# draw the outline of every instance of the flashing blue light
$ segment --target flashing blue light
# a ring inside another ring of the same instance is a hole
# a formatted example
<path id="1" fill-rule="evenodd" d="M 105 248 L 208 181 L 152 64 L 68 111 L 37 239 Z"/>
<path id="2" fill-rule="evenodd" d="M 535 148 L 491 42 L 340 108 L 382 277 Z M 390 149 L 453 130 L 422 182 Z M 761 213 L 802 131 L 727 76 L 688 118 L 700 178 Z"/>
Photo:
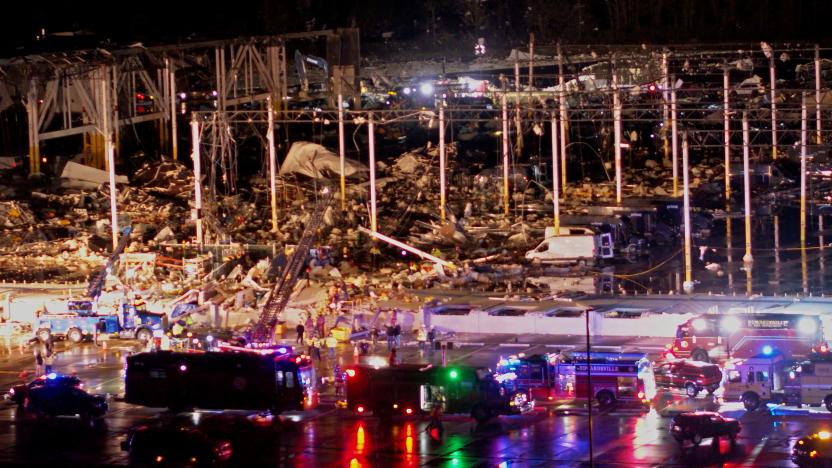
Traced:
<path id="1" fill-rule="evenodd" d="M 277 352 L 281 354 L 286 354 L 287 350 L 287 348 L 283 347 L 281 347 L 277 349 Z"/>
<path id="2" fill-rule="evenodd" d="M 765 355 L 771 355 L 773 352 L 773 348 L 769 345 L 764 345 L 762 349 L 762 353 Z"/>
<path id="3" fill-rule="evenodd" d="M 53 380 L 57 378 L 57 374 L 53 372 L 54 373 L 49 373 L 47 376 L 48 379 Z"/>

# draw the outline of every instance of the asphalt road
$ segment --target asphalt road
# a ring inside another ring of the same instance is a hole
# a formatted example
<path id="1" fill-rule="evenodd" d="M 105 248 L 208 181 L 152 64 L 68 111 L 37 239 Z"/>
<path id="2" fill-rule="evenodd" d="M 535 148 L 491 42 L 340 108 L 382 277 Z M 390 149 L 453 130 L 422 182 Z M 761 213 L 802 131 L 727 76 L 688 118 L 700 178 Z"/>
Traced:
<path id="1" fill-rule="evenodd" d="M 194 424 L 212 431 L 224 431 L 232 441 L 238 464 L 302 466 L 589 466 L 589 414 L 578 406 L 568 411 L 541 408 L 529 415 L 504 417 L 481 428 L 464 416 L 446 416 L 444 436 L 438 441 L 427 432 L 427 419 L 395 419 L 386 425 L 371 417 L 360 417 L 332 407 L 324 389 L 324 405 L 312 411 L 282 414 L 279 418 L 263 420 L 247 413 L 196 412 L 170 416 L 159 409 L 137 407 L 118 401 L 123 389 L 122 373 L 125 355 L 137 348 L 134 342 L 112 340 L 106 352 L 90 344 L 59 347 L 62 351 L 55 363 L 57 371 L 76 373 L 91 391 L 111 394 L 110 411 L 102 428 L 88 428 L 76 420 L 63 418 L 43 423 L 11 406 L 0 407 L 0 464 L 124 465 L 130 462 L 119 445 L 129 427 L 158 420 L 171 420 L 181 424 Z M 825 410 L 778 408 L 747 414 L 736 404 L 724 404 L 703 397 L 693 400 L 676 393 L 670 406 L 646 411 L 622 409 L 604 413 L 595 411 L 592 416 L 592 461 L 600 466 L 791 466 L 789 454 L 795 439 L 811 431 L 832 428 L 832 419 Z M 501 336 L 462 336 L 454 338 L 454 349 L 447 352 L 446 361 L 491 366 L 500 355 L 542 352 L 572 346 L 583 347 L 583 337 L 569 337 L 525 339 Z M 669 434 L 670 414 L 686 409 L 718 409 L 726 415 L 740 418 L 743 428 L 736 448 L 723 441 L 716 448 L 706 439 L 701 446 L 680 448 Z M 0 354 L 0 384 L 4 389 L 19 381 L 20 370 L 34 370 L 33 357 L 16 351 Z M 663 343 L 655 339 L 610 339 L 593 339 L 597 346 L 611 350 L 659 352 Z M 378 342 L 374 355 L 355 357 L 350 346 L 341 346 L 337 357 L 343 365 L 359 359 L 386 360 L 386 343 Z M 405 347 L 400 356 L 403 362 L 441 362 L 441 352 L 420 351 L 414 346 Z M 319 375 L 326 376 L 332 366 L 332 361 L 319 363 Z"/>

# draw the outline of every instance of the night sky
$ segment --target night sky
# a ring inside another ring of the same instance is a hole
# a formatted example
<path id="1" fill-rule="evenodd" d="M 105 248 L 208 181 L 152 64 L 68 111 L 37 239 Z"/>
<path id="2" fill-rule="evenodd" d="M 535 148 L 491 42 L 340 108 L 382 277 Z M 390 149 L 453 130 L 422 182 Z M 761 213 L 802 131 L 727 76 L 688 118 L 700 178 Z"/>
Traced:
<path id="1" fill-rule="evenodd" d="M 498 40 L 508 48 L 525 43 L 531 31 L 541 43 L 561 41 L 565 43 L 643 42 L 666 43 L 753 41 L 825 41 L 831 35 L 828 23 L 832 13 L 832 2 L 821 0 L 766 1 L 762 0 L 438 0 L 413 1 L 367 0 L 356 1 L 334 0 L 237 0 L 217 9 L 212 2 L 150 0 L 142 2 L 108 1 L 89 1 L 3 2 L 5 25 L 1 28 L 3 56 L 28 52 L 106 46 L 141 41 L 147 45 L 201 39 L 220 38 L 355 26 L 361 28 L 363 42 L 379 41 L 383 32 L 393 32 L 393 40 L 408 41 L 441 47 L 461 39 L 486 37 L 492 45 Z M 48 33 L 82 30 L 91 34 L 70 39 L 51 37 L 37 42 L 36 35 L 42 27 Z"/>

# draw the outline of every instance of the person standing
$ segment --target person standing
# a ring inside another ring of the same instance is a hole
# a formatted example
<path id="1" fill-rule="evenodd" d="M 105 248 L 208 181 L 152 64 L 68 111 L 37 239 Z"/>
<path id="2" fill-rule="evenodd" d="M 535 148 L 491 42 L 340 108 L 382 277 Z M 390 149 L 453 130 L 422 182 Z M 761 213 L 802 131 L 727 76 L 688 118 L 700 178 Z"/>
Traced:
<path id="1" fill-rule="evenodd" d="M 424 351 L 425 344 L 427 340 L 427 333 L 426 329 L 424 325 L 420 326 L 417 332 L 417 338 L 418 344 L 420 351 Z"/>
<path id="2" fill-rule="evenodd" d="M 296 327 L 297 336 L 296 340 L 296 344 L 304 345 L 304 338 L 305 328 L 303 324 L 299 322 Z"/>
<path id="3" fill-rule="evenodd" d="M 387 347 L 388 353 L 393 348 L 394 340 L 394 329 L 393 325 L 389 325 L 386 327 Z"/>
<path id="4" fill-rule="evenodd" d="M 94 342 L 96 346 L 100 345 L 99 339 L 100 341 L 101 335 L 106 331 L 106 325 L 104 319 L 100 319 L 95 325 L 94 334 Z"/>
<path id="5" fill-rule="evenodd" d="M 49 374 L 53 371 L 54 357 L 54 345 L 51 339 L 44 342 L 44 354 L 43 358 L 44 364 L 44 373 Z"/>
<path id="6" fill-rule="evenodd" d="M 429 343 L 429 349 L 432 350 L 435 348 L 434 342 L 435 344 L 436 334 L 435 327 L 431 326 L 431 327 L 427 334 L 427 338 Z"/>
<path id="7" fill-rule="evenodd" d="M 312 319 L 311 313 L 312 312 L 308 313 L 307 318 L 305 322 L 305 328 L 310 334 L 310 338 L 314 333 L 314 323 Z"/>
<path id="8" fill-rule="evenodd" d="M 41 341 L 39 338 L 35 338 L 33 349 L 36 367 L 36 375 L 39 376 L 43 375 L 44 371 L 44 365 L 43 346 Z"/>
<path id="9" fill-rule="evenodd" d="M 326 336 L 325 333 L 325 318 L 322 312 L 317 316 L 316 324 L 318 337 L 322 339 Z"/>
<path id="10" fill-rule="evenodd" d="M 396 324 L 395 324 L 393 328 L 394 333 L 395 347 L 400 349 L 401 345 L 401 327 L 398 323 Z"/>
<path id="11" fill-rule="evenodd" d="M 325 340 L 326 346 L 328 350 L 329 359 L 334 361 L 336 356 L 337 340 L 334 335 L 330 334 Z"/>
<path id="12" fill-rule="evenodd" d="M 320 348 L 322 344 L 322 340 L 318 338 L 314 338 L 310 340 L 312 348 L 312 352 L 313 358 L 320 362 L 321 360 L 321 355 Z"/>

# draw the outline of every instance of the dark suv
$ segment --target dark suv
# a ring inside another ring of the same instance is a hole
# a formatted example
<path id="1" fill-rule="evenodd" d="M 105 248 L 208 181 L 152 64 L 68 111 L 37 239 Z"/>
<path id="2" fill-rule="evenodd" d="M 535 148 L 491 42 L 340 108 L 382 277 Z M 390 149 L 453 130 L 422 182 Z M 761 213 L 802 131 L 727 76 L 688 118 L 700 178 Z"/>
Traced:
<path id="1" fill-rule="evenodd" d="M 689 412 L 679 414 L 673 418 L 670 428 L 674 439 L 680 444 L 689 439 L 695 445 L 699 445 L 704 438 L 713 438 L 713 443 L 718 443 L 719 437 L 723 436 L 728 437 L 733 445 L 736 441 L 737 436 L 741 429 L 739 422 L 735 419 L 722 417 L 719 413 L 711 412 Z"/>
<path id="2" fill-rule="evenodd" d="M 660 387 L 685 389 L 686 394 L 691 397 L 696 397 L 703 389 L 712 394 L 719 388 L 722 378 L 722 372 L 718 365 L 697 361 L 681 359 L 660 364 L 654 370 L 656 385 Z"/>
<path id="3" fill-rule="evenodd" d="M 80 379 L 75 376 L 54 373 L 50 373 L 39 377 L 27 384 L 17 385 L 9 389 L 8 398 L 22 408 L 24 406 L 28 397 L 30 390 L 37 388 L 49 386 L 61 386 L 72 387 L 82 389 L 83 385 Z"/>

